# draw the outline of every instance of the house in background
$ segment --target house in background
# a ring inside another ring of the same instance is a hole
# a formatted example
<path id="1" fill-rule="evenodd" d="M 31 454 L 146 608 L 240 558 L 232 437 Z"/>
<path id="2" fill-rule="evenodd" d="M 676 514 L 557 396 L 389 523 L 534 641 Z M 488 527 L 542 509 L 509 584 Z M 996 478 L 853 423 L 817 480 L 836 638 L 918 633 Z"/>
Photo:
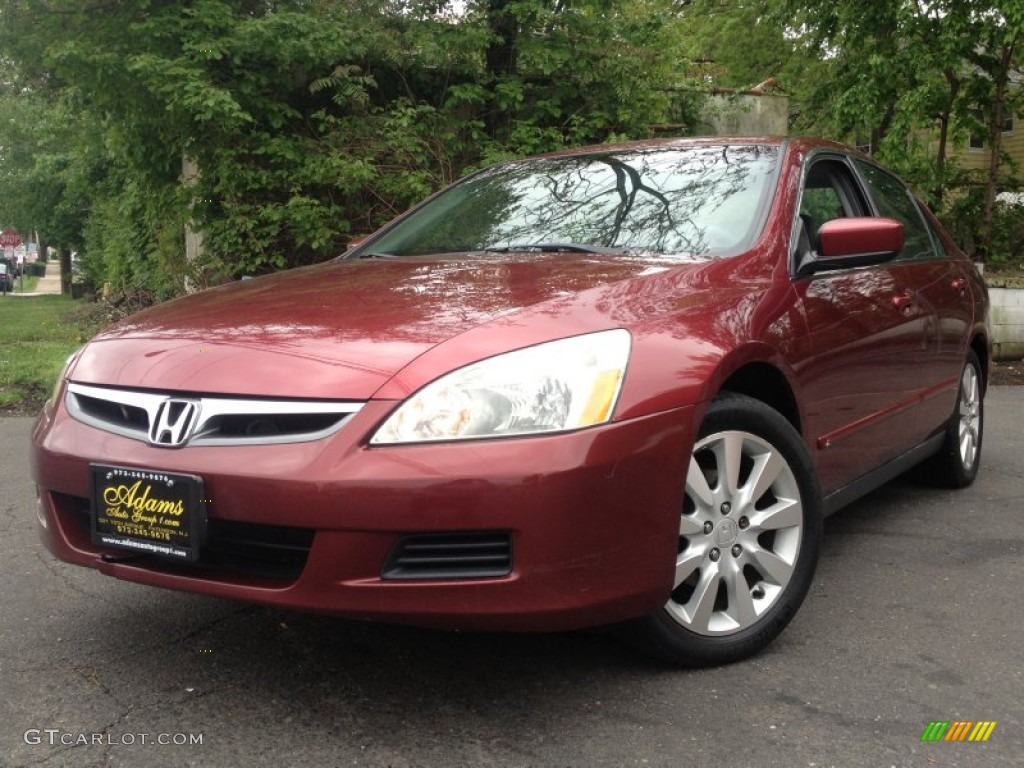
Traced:
<path id="1" fill-rule="evenodd" d="M 1004 74 L 1001 87 L 995 90 L 1001 95 L 1004 106 L 1002 130 L 999 137 L 998 178 L 994 180 L 998 191 L 1007 191 L 1007 182 L 1019 183 L 1024 177 L 1024 122 L 1016 107 L 1020 105 L 1024 84 L 1024 73 L 1019 68 L 1020 62 Z M 977 124 L 972 128 L 965 146 L 950 147 L 950 159 L 977 181 L 989 182 L 993 158 L 989 127 L 994 101 L 975 103 L 970 113 Z M 970 67 L 965 75 L 976 78 L 981 77 L 991 83 L 991 74 L 982 73 L 975 67 Z M 1010 188 L 1010 193 L 1023 191 Z"/>
<path id="2" fill-rule="evenodd" d="M 979 132 L 970 134 L 967 145 L 952 152 L 952 156 L 962 169 L 986 174 L 990 166 L 991 150 L 985 135 Z M 1009 170 L 1024 171 L 1024 122 L 1019 115 L 1011 114 L 1005 119 L 1001 137 L 1001 149 L 1010 159 L 1016 168 L 1008 168 L 1004 166 L 1004 173 Z"/>

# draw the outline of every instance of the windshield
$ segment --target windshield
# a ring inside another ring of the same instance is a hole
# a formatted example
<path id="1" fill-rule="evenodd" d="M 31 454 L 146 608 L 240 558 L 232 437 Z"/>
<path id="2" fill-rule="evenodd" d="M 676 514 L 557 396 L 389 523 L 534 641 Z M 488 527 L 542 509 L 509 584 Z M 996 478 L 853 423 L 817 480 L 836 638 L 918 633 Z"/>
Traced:
<path id="1" fill-rule="evenodd" d="M 395 257 L 430 254 L 522 250 L 634 251 L 694 255 L 729 255 L 747 248 L 764 223 L 779 147 L 760 145 L 721 145 L 603 153 L 508 162 L 480 172 L 448 189 L 348 256 L 352 257 Z"/>

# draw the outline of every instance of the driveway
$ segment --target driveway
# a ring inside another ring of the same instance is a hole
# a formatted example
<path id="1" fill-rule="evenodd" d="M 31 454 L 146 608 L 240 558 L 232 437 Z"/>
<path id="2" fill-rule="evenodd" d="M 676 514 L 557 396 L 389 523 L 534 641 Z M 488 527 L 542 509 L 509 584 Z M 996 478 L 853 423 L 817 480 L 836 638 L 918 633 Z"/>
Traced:
<path id="1" fill-rule="evenodd" d="M 959 492 L 925 489 L 899 479 L 827 521 L 823 559 L 812 591 L 795 621 L 767 652 L 747 662 L 716 670 L 678 671 L 646 662 L 599 632 L 536 636 L 445 633 L 360 623 L 262 608 L 131 585 L 53 560 L 37 543 L 27 457 L 30 418 L 0 418 L 0 460 L 6 479 L 0 502 L 0 766 L 445 766 L 1020 766 L 1024 742 L 1024 387 L 995 387 L 990 391 L 982 471 L 974 487 Z M 996 721 L 986 743 L 921 743 L 922 732 L 933 721 Z"/>

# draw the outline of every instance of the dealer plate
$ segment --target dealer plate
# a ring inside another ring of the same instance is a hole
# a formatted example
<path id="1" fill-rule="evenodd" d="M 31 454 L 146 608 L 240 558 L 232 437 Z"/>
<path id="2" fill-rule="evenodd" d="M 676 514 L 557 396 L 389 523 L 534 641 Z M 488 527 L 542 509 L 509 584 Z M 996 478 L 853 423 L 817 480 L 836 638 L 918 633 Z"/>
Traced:
<path id="1" fill-rule="evenodd" d="M 198 476 L 145 469 L 92 465 L 91 536 L 95 544 L 132 550 L 142 554 L 151 554 L 179 561 L 197 560 L 206 530 L 206 505 L 202 479 Z"/>

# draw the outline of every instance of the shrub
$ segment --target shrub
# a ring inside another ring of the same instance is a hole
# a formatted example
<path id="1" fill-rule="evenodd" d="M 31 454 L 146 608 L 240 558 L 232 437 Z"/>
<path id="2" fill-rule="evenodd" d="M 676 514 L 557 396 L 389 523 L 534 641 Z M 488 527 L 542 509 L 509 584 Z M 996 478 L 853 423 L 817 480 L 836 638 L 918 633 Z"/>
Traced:
<path id="1" fill-rule="evenodd" d="M 978 257 L 984 252 L 985 262 L 993 269 L 1020 269 L 1024 263 L 1024 193 L 1001 192 L 996 201 L 990 242 L 986 249 L 983 244 L 984 188 L 974 186 L 960 189 L 950 196 L 941 216 L 944 224 L 958 245 L 971 256 Z"/>

